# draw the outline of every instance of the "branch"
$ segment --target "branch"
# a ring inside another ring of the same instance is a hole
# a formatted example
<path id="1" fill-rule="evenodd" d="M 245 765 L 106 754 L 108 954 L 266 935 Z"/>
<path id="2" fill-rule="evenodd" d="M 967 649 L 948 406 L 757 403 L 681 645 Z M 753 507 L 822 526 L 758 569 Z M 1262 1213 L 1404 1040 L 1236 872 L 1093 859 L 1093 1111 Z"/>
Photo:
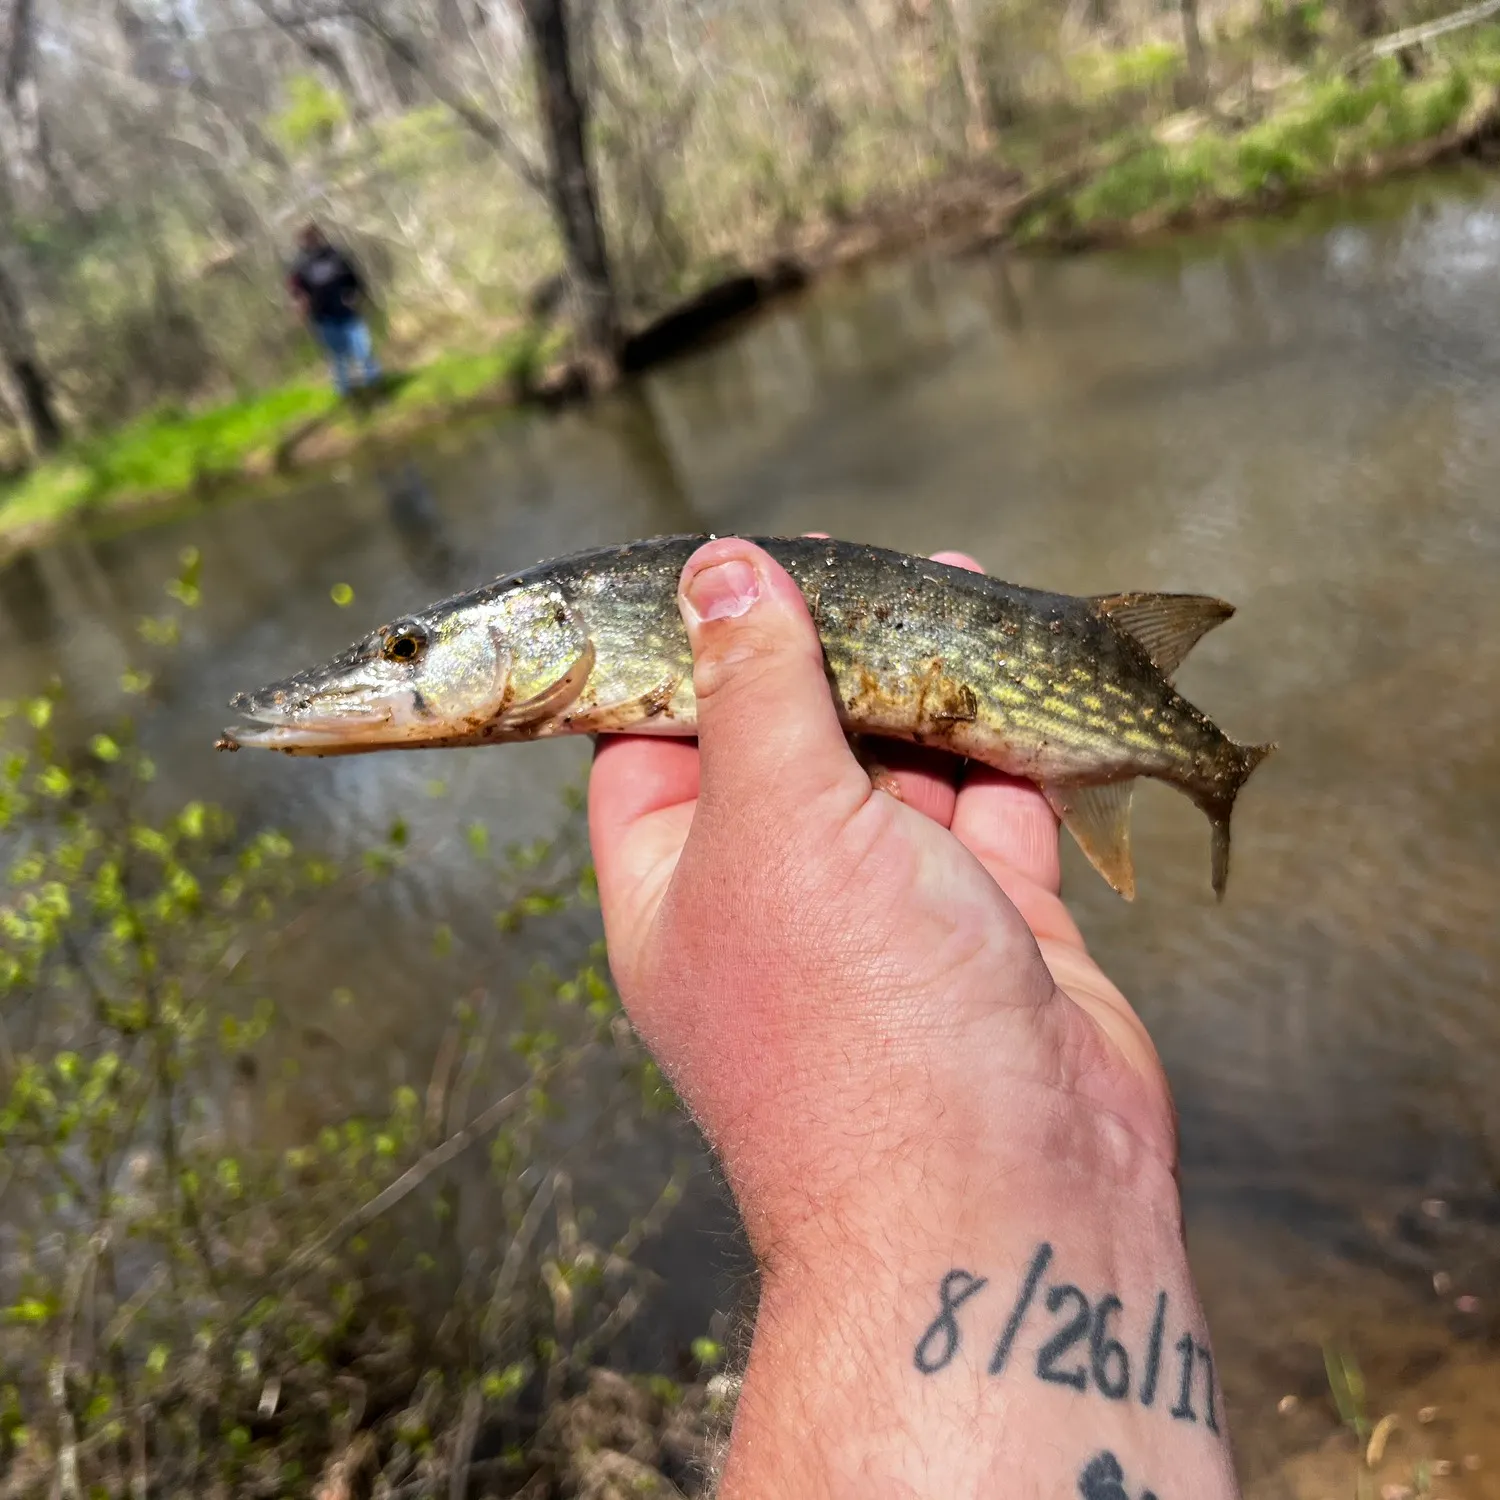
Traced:
<path id="1" fill-rule="evenodd" d="M 502 1119 L 525 1100 L 533 1088 L 545 1082 L 550 1074 L 543 1072 L 488 1106 L 468 1124 L 427 1153 L 377 1195 L 341 1218 L 301 1247 L 289 1259 L 278 1278 L 283 1284 L 306 1273 L 326 1251 L 356 1234 L 412 1193 L 437 1171 L 498 1125 Z"/>
<path id="2" fill-rule="evenodd" d="M 1481 0 L 1481 2 L 1432 21 L 1412 26 L 1377 39 L 1355 54 L 1354 61 L 1371 60 L 1396 54 L 1410 47 L 1421 45 L 1442 36 L 1480 22 L 1500 13 L 1500 0 Z"/>
<path id="3" fill-rule="evenodd" d="M 525 185 L 544 197 L 547 192 L 547 176 L 511 138 L 502 125 L 472 100 L 453 88 L 449 80 L 429 65 L 420 48 L 410 37 L 393 29 L 380 14 L 357 2 L 353 8 L 353 15 L 397 60 L 412 68 L 429 86 L 436 97 L 458 117 L 460 121 L 499 155 Z"/>
<path id="4" fill-rule="evenodd" d="M 391 55 L 419 75 L 437 98 L 474 134 L 497 153 L 525 185 L 544 197 L 548 191 L 545 170 L 537 166 L 498 120 L 452 84 L 451 80 L 429 62 L 417 40 L 392 26 L 382 14 L 364 0 L 336 0 L 312 6 L 302 15 L 284 15 L 277 10 L 273 0 L 254 0 L 260 10 L 278 27 L 297 40 L 309 25 L 332 20 L 353 20 L 371 34 Z"/>
<path id="5" fill-rule="evenodd" d="M 32 0 L 13 0 L 9 26 L 0 33 L 0 55 L 4 58 L 5 66 L 0 81 L 0 92 L 12 109 L 16 107 L 22 87 L 34 70 L 35 34 Z"/>

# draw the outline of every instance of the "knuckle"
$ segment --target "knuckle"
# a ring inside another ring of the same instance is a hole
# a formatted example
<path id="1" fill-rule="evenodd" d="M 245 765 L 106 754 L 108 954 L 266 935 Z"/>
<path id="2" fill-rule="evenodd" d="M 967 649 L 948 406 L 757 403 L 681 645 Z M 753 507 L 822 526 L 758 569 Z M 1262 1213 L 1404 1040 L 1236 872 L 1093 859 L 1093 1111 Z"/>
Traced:
<path id="1" fill-rule="evenodd" d="M 749 627 L 742 627 L 704 649 L 694 660 L 694 690 L 700 705 L 729 697 L 753 696 L 772 691 L 789 676 L 804 670 L 803 651 L 773 633 Z"/>

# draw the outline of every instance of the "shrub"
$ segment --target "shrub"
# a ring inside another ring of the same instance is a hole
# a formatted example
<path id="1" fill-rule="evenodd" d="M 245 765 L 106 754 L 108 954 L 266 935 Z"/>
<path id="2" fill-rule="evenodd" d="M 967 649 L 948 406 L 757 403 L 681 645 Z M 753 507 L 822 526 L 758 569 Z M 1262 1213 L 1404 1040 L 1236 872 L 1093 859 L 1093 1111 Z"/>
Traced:
<path id="1" fill-rule="evenodd" d="M 379 1111 L 330 1123 L 278 1153 L 228 1127 L 228 1103 L 286 1065 L 302 996 L 274 989 L 270 961 L 294 919 L 306 926 L 365 882 L 398 879 L 414 838 L 405 821 L 346 869 L 306 850 L 276 828 L 241 832 L 224 812 L 197 801 L 171 806 L 140 743 L 153 679 L 135 668 L 124 683 L 141 708 L 118 724 L 81 733 L 62 686 L 0 708 L 0 839 L 10 879 L 0 912 L 0 1147 L 12 1213 L 0 1275 L 0 1463 L 15 1494 L 125 1494 L 149 1482 L 152 1493 L 286 1494 L 344 1462 L 443 1492 L 483 1431 L 517 1486 L 567 1462 L 549 1415 L 577 1391 L 640 1306 L 645 1284 L 634 1255 L 678 1199 L 680 1172 L 645 1193 L 621 1229 L 595 1242 L 591 1206 L 574 1204 L 568 1153 L 659 1114 L 672 1100 L 620 1014 L 597 943 L 561 973 L 543 965 L 497 1015 L 454 973 L 450 1042 L 425 1097 L 402 1086 Z M 565 834 L 540 846 L 497 852 L 479 825 L 467 841 L 477 877 L 502 889 L 496 924 L 509 943 L 594 901 L 576 810 Z M 141 623 L 146 641 L 168 654 L 201 594 L 198 557 L 188 551 L 164 612 Z M 486 1186 L 455 1180 L 448 1163 L 467 1150 L 489 1152 Z M 458 1241 L 460 1211 L 505 1227 L 477 1249 Z M 501 1074 L 498 1096 L 470 1107 L 455 1102 Z M 437 927 L 433 951 L 461 961 L 449 930 Z"/>

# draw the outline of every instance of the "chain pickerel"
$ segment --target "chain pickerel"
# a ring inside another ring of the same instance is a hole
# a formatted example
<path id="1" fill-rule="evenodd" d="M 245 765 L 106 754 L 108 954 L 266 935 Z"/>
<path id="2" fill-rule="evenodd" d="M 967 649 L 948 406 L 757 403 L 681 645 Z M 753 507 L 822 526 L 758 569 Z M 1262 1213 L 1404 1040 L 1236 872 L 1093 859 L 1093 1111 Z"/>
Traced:
<path id="1" fill-rule="evenodd" d="M 1035 782 L 1100 874 L 1128 900 L 1135 892 L 1128 819 L 1134 780 L 1147 775 L 1177 786 L 1208 816 L 1212 829 L 1212 885 L 1221 898 L 1228 878 L 1231 809 L 1242 785 L 1274 745 L 1239 745 L 1173 689 L 1171 675 L 1197 641 L 1234 612 L 1221 599 L 1189 594 L 1129 593 L 1082 598 L 1033 590 L 925 559 L 841 541 L 754 538 L 785 568 L 803 592 L 820 635 L 843 721 L 850 732 L 929 745 Z M 383 626 L 328 662 L 231 700 L 250 724 L 226 731 L 219 748 L 252 746 L 311 756 L 511 742 L 569 734 L 621 733 L 692 736 L 696 726 L 691 652 L 675 599 L 681 570 L 705 536 L 674 536 L 592 551 L 531 567 Z"/>

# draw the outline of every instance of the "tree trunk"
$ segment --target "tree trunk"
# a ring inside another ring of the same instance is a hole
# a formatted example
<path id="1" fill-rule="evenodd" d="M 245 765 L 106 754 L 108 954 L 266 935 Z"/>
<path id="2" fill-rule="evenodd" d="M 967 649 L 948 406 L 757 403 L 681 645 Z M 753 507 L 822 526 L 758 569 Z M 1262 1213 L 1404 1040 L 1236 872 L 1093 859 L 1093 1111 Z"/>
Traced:
<path id="1" fill-rule="evenodd" d="M 563 0 L 520 0 L 532 51 L 548 165 L 548 192 L 564 246 L 577 307 L 585 360 L 594 383 L 608 384 L 616 377 L 623 339 L 588 146 L 587 104 L 574 79 Z"/>
<path id="2" fill-rule="evenodd" d="M 1383 0 L 1351 0 L 1349 7 L 1351 21 L 1359 37 L 1363 40 L 1372 40 L 1383 34 L 1386 27 Z"/>
<path id="3" fill-rule="evenodd" d="M 970 0 L 949 0 L 961 82 L 966 103 L 966 139 L 970 151 L 977 155 L 987 153 L 994 142 L 988 103 L 980 68 Z"/>
<path id="4" fill-rule="evenodd" d="M 1180 0 L 1181 17 L 1188 77 L 1193 97 L 1199 103 L 1207 97 L 1208 85 L 1206 56 L 1199 19 L 1199 0 Z"/>
<path id="5" fill-rule="evenodd" d="M 63 441 L 64 430 L 53 403 L 49 380 L 38 358 L 20 294 L 4 265 L 0 262 L 0 392 L 21 429 L 29 451 L 34 455 L 54 451 Z"/>
<path id="6" fill-rule="evenodd" d="M 11 185 L 29 201 L 39 201 L 46 193 L 52 174 L 49 163 L 49 144 L 41 110 L 40 93 L 36 73 L 36 30 L 33 0 L 0 0 L 0 150 Z"/>

